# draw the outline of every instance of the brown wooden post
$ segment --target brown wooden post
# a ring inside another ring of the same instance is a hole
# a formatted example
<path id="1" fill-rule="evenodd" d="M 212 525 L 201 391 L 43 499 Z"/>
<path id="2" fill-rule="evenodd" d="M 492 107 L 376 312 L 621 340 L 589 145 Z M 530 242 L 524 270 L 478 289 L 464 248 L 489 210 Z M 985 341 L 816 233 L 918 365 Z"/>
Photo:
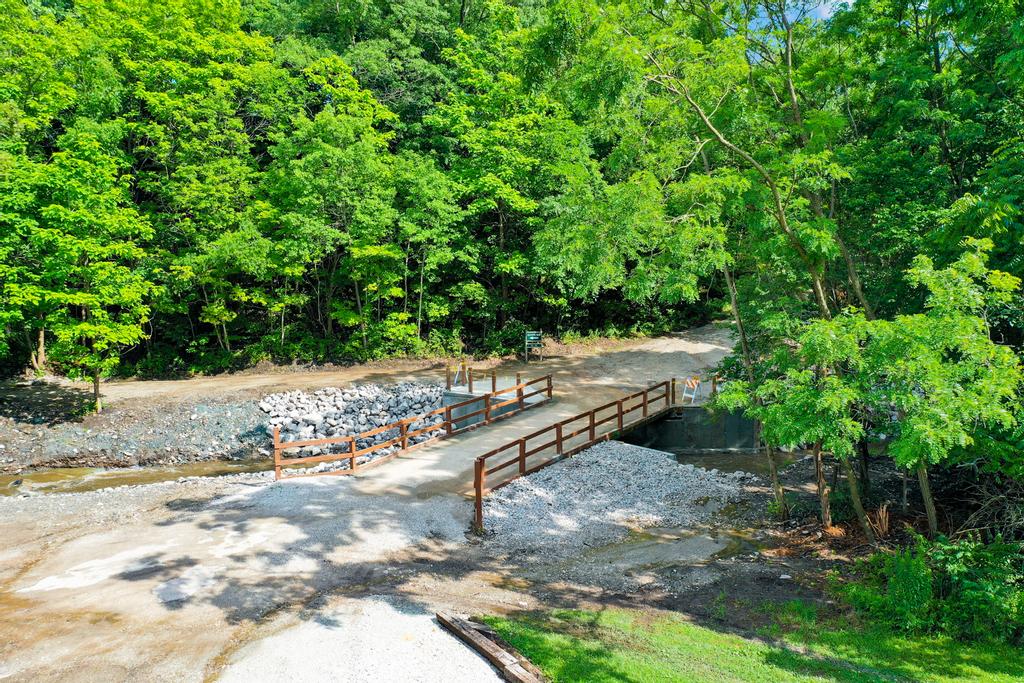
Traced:
<path id="1" fill-rule="evenodd" d="M 350 443 L 350 471 L 355 472 L 357 468 L 356 457 L 356 453 L 357 449 L 355 436 L 352 435 Z"/>
<path id="2" fill-rule="evenodd" d="M 593 442 L 596 438 L 596 428 L 595 424 L 596 418 L 596 411 L 592 410 L 589 414 L 589 440 Z"/>
<path id="3" fill-rule="evenodd" d="M 519 471 L 520 475 L 525 475 L 526 469 L 526 440 L 521 438 L 519 441 Z"/>
<path id="4" fill-rule="evenodd" d="M 552 378 L 551 374 L 546 376 L 547 391 L 547 395 L 548 399 L 552 399 Z"/>
<path id="5" fill-rule="evenodd" d="M 562 434 L 563 434 L 562 423 L 560 422 L 555 424 L 556 436 L 556 454 L 561 455 L 563 451 Z"/>
<path id="6" fill-rule="evenodd" d="M 671 404 L 673 407 L 676 403 L 676 397 L 677 381 L 674 376 L 671 380 Z"/>
<path id="7" fill-rule="evenodd" d="M 484 531 L 483 522 L 483 508 L 482 503 L 485 473 L 484 468 L 484 461 L 479 458 L 475 461 L 474 470 L 475 508 L 475 527 L 478 533 Z"/>
<path id="8" fill-rule="evenodd" d="M 274 462 L 274 466 L 275 480 L 280 480 L 281 476 L 281 453 L 280 430 L 279 425 L 275 425 L 273 432 Z"/>
<path id="9" fill-rule="evenodd" d="M 489 424 L 491 420 L 490 410 L 491 402 L 491 394 L 485 394 L 483 398 L 484 398 L 484 420 L 485 424 Z"/>
<path id="10" fill-rule="evenodd" d="M 401 449 L 405 451 L 408 447 L 408 439 L 407 435 L 408 429 L 408 423 L 403 420 L 400 425 L 401 445 Z"/>
<path id="11" fill-rule="evenodd" d="M 453 431 L 452 410 L 450 406 L 445 406 L 445 427 L 447 435 L 451 435 Z"/>
<path id="12" fill-rule="evenodd" d="M 450 391 L 452 386 L 452 373 L 451 364 L 446 364 L 446 389 Z"/>
<path id="13" fill-rule="evenodd" d="M 712 377 L 712 382 L 711 395 L 713 396 L 717 393 L 718 387 L 718 380 L 719 378 L 717 374 Z"/>
<path id="14" fill-rule="evenodd" d="M 624 411 L 623 400 L 621 399 L 617 401 L 617 418 L 618 430 L 622 430 L 624 426 Z"/>
<path id="15" fill-rule="evenodd" d="M 496 378 L 496 370 L 491 370 L 491 393 L 495 393 L 497 389 Z"/>
<path id="16" fill-rule="evenodd" d="M 645 417 L 648 415 L 648 389 L 644 389 L 642 393 L 642 416 Z"/>
<path id="17" fill-rule="evenodd" d="M 473 368 L 469 367 L 467 371 L 468 385 L 468 389 L 469 393 L 473 394 Z"/>
<path id="18" fill-rule="evenodd" d="M 522 386 L 521 373 L 517 373 L 516 376 L 517 393 L 518 403 L 518 409 L 522 410 L 524 406 L 524 392 Z"/>

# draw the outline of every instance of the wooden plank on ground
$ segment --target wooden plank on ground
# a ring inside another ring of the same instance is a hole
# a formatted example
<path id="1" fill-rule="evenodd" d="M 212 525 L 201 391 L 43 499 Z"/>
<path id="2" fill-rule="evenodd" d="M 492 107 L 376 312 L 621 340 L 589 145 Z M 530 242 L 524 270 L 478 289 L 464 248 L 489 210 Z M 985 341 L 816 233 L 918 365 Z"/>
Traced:
<path id="1" fill-rule="evenodd" d="M 508 681 L 512 683 L 543 683 L 544 679 L 538 671 L 530 671 L 520 661 L 520 657 L 502 647 L 498 643 L 484 635 L 482 628 L 478 625 L 445 612 L 436 612 L 436 618 L 443 626 L 487 659 L 501 674 Z"/>

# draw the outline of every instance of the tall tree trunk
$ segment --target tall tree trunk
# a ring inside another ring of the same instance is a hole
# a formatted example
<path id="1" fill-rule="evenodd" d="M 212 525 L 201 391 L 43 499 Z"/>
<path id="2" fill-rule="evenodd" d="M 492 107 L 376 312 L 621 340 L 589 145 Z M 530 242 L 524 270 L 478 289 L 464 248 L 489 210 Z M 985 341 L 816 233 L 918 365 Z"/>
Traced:
<path id="1" fill-rule="evenodd" d="M 859 461 L 859 475 L 860 481 L 863 487 L 864 496 L 869 496 L 870 492 L 870 474 L 869 469 L 870 453 L 866 436 L 858 441 Z"/>
<path id="2" fill-rule="evenodd" d="M 738 307 L 738 296 L 734 280 L 728 266 L 724 266 L 723 271 L 730 297 L 730 303 L 740 340 L 744 366 L 752 391 L 755 378 L 751 353 L 744 325 Z M 785 492 L 778 475 L 778 469 L 774 446 L 769 444 L 765 443 L 766 456 L 768 460 L 770 477 L 773 492 L 779 511 L 780 518 L 784 520 L 790 515 L 785 497 Z M 755 427 L 757 437 L 755 444 L 761 443 L 761 425 L 758 421 Z"/>
<path id="3" fill-rule="evenodd" d="M 740 339 L 744 365 L 748 380 L 753 383 L 755 379 L 750 348 L 745 328 L 738 307 L 738 295 L 734 280 L 728 266 L 723 266 L 723 272 L 729 293 L 731 308 L 737 328 Z"/>
<path id="4" fill-rule="evenodd" d="M 822 266 L 807 250 L 797 234 L 788 222 L 782 192 L 771 173 L 749 153 L 732 142 L 717 128 L 703 109 L 693 98 L 687 86 L 682 81 L 678 87 L 671 82 L 659 81 L 669 91 L 684 98 L 701 120 L 705 127 L 722 145 L 742 158 L 761 176 L 770 191 L 773 202 L 772 213 L 780 230 L 803 263 L 811 280 L 812 289 L 821 316 L 826 319 L 832 318 L 825 290 Z M 654 63 L 660 70 L 660 65 L 655 58 Z"/>
<path id="5" fill-rule="evenodd" d="M 418 298 L 417 317 L 417 334 L 418 338 L 422 338 L 423 302 L 424 296 L 425 272 L 425 262 L 421 261 Z"/>
<path id="6" fill-rule="evenodd" d="M 31 348 L 33 342 L 31 336 L 30 332 L 27 328 L 23 330 L 26 346 L 30 348 L 29 355 L 29 361 L 32 368 L 37 373 L 42 371 L 44 365 L 40 362 L 39 349 L 33 350 Z M 38 344 L 38 338 L 36 343 Z"/>
<path id="7" fill-rule="evenodd" d="M 930 488 L 927 469 L 923 461 L 918 464 L 917 471 L 920 489 L 928 520 L 929 534 L 930 539 L 938 535 L 938 529 L 937 514 Z"/>
<path id="8" fill-rule="evenodd" d="M 821 510 L 821 519 L 823 527 L 827 529 L 832 526 L 832 520 L 830 504 L 830 489 L 826 477 L 822 449 L 822 444 L 819 442 L 813 446 L 813 456 L 815 467 L 816 484 Z"/>
<path id="9" fill-rule="evenodd" d="M 504 327 L 506 320 L 506 309 L 508 302 L 508 294 L 507 275 L 503 268 L 501 273 L 499 274 L 501 299 L 498 309 L 498 323 L 499 327 Z M 503 215 L 499 209 L 498 215 L 499 221 L 499 254 L 505 255 L 505 228 Z"/>
<path id="10" fill-rule="evenodd" d="M 45 335 L 45 327 L 41 326 L 38 331 L 37 344 L 37 348 L 35 356 L 35 369 L 41 371 L 45 370 L 47 361 Z M 41 322 L 44 316 L 40 315 Z"/>
<path id="11" fill-rule="evenodd" d="M 102 410 L 102 402 L 100 388 L 100 370 L 96 367 L 93 371 L 92 379 L 93 383 L 93 393 L 95 412 L 99 414 Z"/>
<path id="12" fill-rule="evenodd" d="M 857 480 L 852 466 L 847 458 L 840 458 L 841 463 L 847 480 L 853 506 L 859 523 L 865 536 L 873 546 L 876 542 L 875 536 L 869 524 L 865 510 L 862 503 L 858 488 Z"/>
<path id="13" fill-rule="evenodd" d="M 850 253 L 841 237 L 837 234 L 835 238 L 845 262 L 849 281 L 851 286 L 860 306 L 864 312 L 866 319 L 871 320 L 875 320 L 875 315 L 873 310 L 865 296 L 862 285 L 856 266 Z"/>
<path id="14" fill-rule="evenodd" d="M 367 330 L 363 310 L 362 302 L 360 294 L 359 281 L 354 281 L 354 289 L 357 307 L 357 313 L 359 320 L 364 353 L 368 348 L 368 343 Z"/>
<path id="15" fill-rule="evenodd" d="M 407 242 L 405 250 L 404 249 L 405 255 L 403 273 L 403 313 L 408 313 L 409 291 L 409 252 L 411 245 Z"/>
<path id="16" fill-rule="evenodd" d="M 787 15 L 784 3 L 778 17 L 785 30 L 786 39 L 783 57 L 786 65 L 786 83 L 790 109 L 798 134 L 799 146 L 804 149 L 810 141 L 809 136 L 803 122 L 802 110 L 793 77 L 794 38 L 792 26 Z M 864 295 L 856 266 L 845 244 L 837 232 L 835 238 L 844 259 L 850 283 L 856 297 L 866 316 L 870 320 L 874 319 L 874 314 Z M 808 197 L 812 211 L 817 218 L 825 218 L 824 201 L 819 191 L 809 191 Z"/>

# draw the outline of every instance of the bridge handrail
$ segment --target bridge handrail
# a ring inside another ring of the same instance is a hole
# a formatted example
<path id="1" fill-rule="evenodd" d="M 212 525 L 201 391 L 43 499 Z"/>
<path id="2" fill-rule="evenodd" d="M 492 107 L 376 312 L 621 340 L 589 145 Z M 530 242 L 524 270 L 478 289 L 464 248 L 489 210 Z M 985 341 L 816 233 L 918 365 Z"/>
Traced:
<path id="1" fill-rule="evenodd" d="M 405 418 L 358 434 L 308 440 L 282 441 L 280 437 L 280 427 L 276 424 L 273 431 L 273 443 L 275 480 L 309 476 L 351 474 L 375 466 L 428 443 L 488 424 L 541 404 L 551 399 L 553 392 L 552 374 L 548 374 L 498 391 L 494 391 L 412 417 Z M 324 472 L 293 474 L 284 473 L 283 468 L 349 459 L 349 469 Z M 347 445 L 349 449 L 344 452 L 302 457 L 284 457 L 284 451 L 305 447 Z M 395 430 L 400 430 L 397 436 L 362 449 L 356 448 L 358 440 Z M 400 443 L 401 449 L 358 466 L 356 459 Z M 409 425 L 442 413 L 445 418 L 440 422 L 410 431 Z M 444 433 L 410 446 L 408 440 L 423 433 L 443 429 Z M 483 408 L 453 418 L 452 411 L 482 402 Z M 516 397 L 495 403 L 493 398 L 515 391 Z M 518 403 L 517 408 L 492 416 L 493 411 Z M 547 395 L 541 400 L 527 405 L 526 400 L 539 395 Z M 467 425 L 457 426 L 481 415 L 484 419 Z M 527 392 L 527 388 L 544 382 L 542 387 Z"/>
<path id="2" fill-rule="evenodd" d="M 672 378 L 574 416 L 564 419 L 493 449 L 476 458 L 474 465 L 474 488 L 475 504 L 474 525 L 477 530 L 483 530 L 483 497 L 489 492 L 592 446 L 600 441 L 608 440 L 621 433 L 625 427 L 632 426 L 677 406 L 677 378 Z M 487 477 L 513 466 L 518 466 L 514 474 L 507 476 L 495 486 L 487 487 Z M 516 455 L 490 466 L 488 461 L 513 449 Z M 531 464 L 530 458 L 553 448 L 554 454 L 535 464 Z M 586 424 L 567 433 L 565 427 L 580 420 L 586 420 Z M 599 433 L 599 428 L 612 421 L 617 424 L 610 430 Z M 567 441 L 585 434 L 583 443 L 571 445 Z M 547 436 L 553 431 L 554 435 L 540 444 L 534 443 L 538 438 Z M 639 409 L 642 415 L 631 421 L 626 418 Z M 712 378 L 712 394 L 717 387 L 718 378 Z M 614 408 L 610 414 L 601 416 L 602 412 Z M 627 405 L 636 399 L 640 400 L 634 405 Z M 699 376 L 686 379 L 699 381 Z"/>

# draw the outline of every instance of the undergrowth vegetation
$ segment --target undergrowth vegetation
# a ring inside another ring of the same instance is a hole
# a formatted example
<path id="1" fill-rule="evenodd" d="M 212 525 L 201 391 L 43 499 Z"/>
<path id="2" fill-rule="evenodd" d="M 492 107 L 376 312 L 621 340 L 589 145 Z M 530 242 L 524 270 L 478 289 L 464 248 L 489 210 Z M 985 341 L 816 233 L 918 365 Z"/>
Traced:
<path id="1" fill-rule="evenodd" d="M 943 634 L 959 640 L 1004 642 L 1019 645 L 1024 644 L 1024 545 L 996 538 L 988 544 L 972 536 L 952 541 L 943 537 L 931 542 L 919 536 L 913 546 L 889 552 L 880 552 L 861 562 L 856 580 L 839 586 L 838 591 L 854 606 L 876 622 L 901 632 L 923 634 Z"/>

